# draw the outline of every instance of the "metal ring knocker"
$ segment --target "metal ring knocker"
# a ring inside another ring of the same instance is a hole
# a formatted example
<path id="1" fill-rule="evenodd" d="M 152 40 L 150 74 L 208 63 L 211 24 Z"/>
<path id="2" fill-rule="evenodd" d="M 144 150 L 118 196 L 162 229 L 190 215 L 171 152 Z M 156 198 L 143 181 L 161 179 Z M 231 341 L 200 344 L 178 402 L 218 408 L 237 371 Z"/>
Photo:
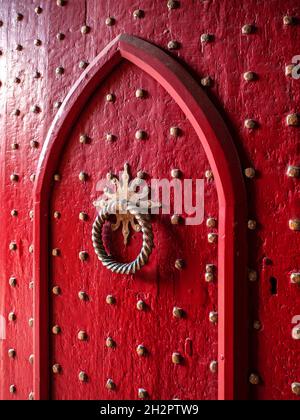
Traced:
<path id="1" fill-rule="evenodd" d="M 134 261 L 127 263 L 122 263 L 115 260 L 114 257 L 108 254 L 104 246 L 102 236 L 102 232 L 105 221 L 109 219 L 110 215 L 116 213 L 117 206 L 117 202 L 112 202 L 101 209 L 93 224 L 92 235 L 92 240 L 95 251 L 99 259 L 105 267 L 113 272 L 123 274 L 133 274 L 144 266 L 147 262 L 154 246 L 153 239 L 153 232 L 151 223 L 149 220 L 149 215 L 139 213 L 139 208 L 131 204 L 126 204 L 126 211 L 133 215 L 138 224 L 143 235 L 143 242 L 140 252 Z"/>

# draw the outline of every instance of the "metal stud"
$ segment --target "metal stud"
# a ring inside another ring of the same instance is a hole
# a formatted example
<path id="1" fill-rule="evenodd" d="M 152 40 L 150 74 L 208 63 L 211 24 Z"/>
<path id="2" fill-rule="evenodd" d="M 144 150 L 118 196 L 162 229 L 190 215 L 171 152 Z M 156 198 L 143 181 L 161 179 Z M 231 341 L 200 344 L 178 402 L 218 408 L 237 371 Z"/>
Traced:
<path id="1" fill-rule="evenodd" d="M 257 222 L 254 220 L 250 219 L 249 221 L 248 219 L 248 223 L 247 225 L 249 230 L 255 230 L 257 227 Z"/>
<path id="2" fill-rule="evenodd" d="M 217 373 L 218 369 L 218 362 L 216 361 L 212 361 L 209 366 L 210 371 L 213 373 Z"/>
<path id="3" fill-rule="evenodd" d="M 10 385 L 9 390 L 10 393 L 12 394 L 16 393 L 16 389 L 17 390 L 15 385 Z"/>
<path id="4" fill-rule="evenodd" d="M 34 393 L 35 392 L 31 391 L 28 396 L 28 400 L 34 400 Z"/>
<path id="5" fill-rule="evenodd" d="M 297 326 L 293 328 L 292 331 L 292 338 L 295 340 L 300 340 L 300 327 Z"/>
<path id="6" fill-rule="evenodd" d="M 17 13 L 16 20 L 18 21 L 22 21 L 24 17 L 23 14 L 19 13 Z"/>
<path id="7" fill-rule="evenodd" d="M 0 21 L 0 27 L 4 26 L 3 25 L 3 21 L 1 19 Z"/>
<path id="8" fill-rule="evenodd" d="M 215 266 L 212 264 L 207 264 L 206 266 L 205 281 L 209 283 L 213 282 L 214 280 Z"/>
<path id="9" fill-rule="evenodd" d="M 105 24 L 108 26 L 113 26 L 115 23 L 115 19 L 112 17 L 107 17 L 105 21 Z"/>
<path id="10" fill-rule="evenodd" d="M 244 123 L 245 128 L 249 129 L 253 129 L 257 128 L 258 125 L 256 121 L 252 119 L 246 119 Z"/>
<path id="11" fill-rule="evenodd" d="M 180 48 L 180 44 L 179 42 L 175 40 L 170 40 L 172 41 L 169 41 L 167 46 L 169 50 L 178 50 Z"/>
<path id="12" fill-rule="evenodd" d="M 61 217 L 61 213 L 59 211 L 55 211 L 53 214 L 53 217 L 56 219 L 60 219 Z"/>
<path id="13" fill-rule="evenodd" d="M 61 41 L 65 39 L 65 34 L 60 32 L 58 34 L 57 32 L 56 38 Z"/>
<path id="14" fill-rule="evenodd" d="M 17 143 L 12 143 L 11 145 L 11 149 L 14 150 L 18 150 L 19 148 L 19 144 Z"/>
<path id="15" fill-rule="evenodd" d="M 39 39 L 35 39 L 34 41 L 34 45 L 37 46 L 41 46 L 42 45 L 42 41 Z"/>
<path id="16" fill-rule="evenodd" d="M 287 176 L 293 178 L 300 178 L 300 167 L 298 166 L 294 166 L 290 165 L 287 170 Z"/>
<path id="17" fill-rule="evenodd" d="M 141 98 L 145 98 L 146 94 L 146 92 L 142 89 L 140 88 L 136 90 L 135 94 L 136 98 L 143 99 Z"/>
<path id="18" fill-rule="evenodd" d="M 34 215 L 34 211 L 32 210 L 30 210 L 29 215 L 30 220 L 33 220 Z"/>
<path id="19" fill-rule="evenodd" d="M 208 181 L 212 181 L 214 180 L 214 176 L 212 171 L 210 170 L 206 170 L 205 173 L 205 177 Z"/>
<path id="20" fill-rule="evenodd" d="M 88 215 L 84 212 L 80 212 L 79 215 L 79 220 L 83 221 L 87 221 L 88 219 Z"/>
<path id="21" fill-rule="evenodd" d="M 173 309 L 172 313 L 174 318 L 180 319 L 184 317 L 184 310 L 182 308 L 175 306 Z"/>
<path id="22" fill-rule="evenodd" d="M 208 236 L 208 243 L 209 243 L 213 244 L 218 242 L 218 234 L 214 233 L 209 233 Z"/>
<path id="23" fill-rule="evenodd" d="M 58 182 L 62 179 L 61 178 L 60 174 L 57 173 L 53 175 L 55 176 L 53 177 L 54 181 Z"/>
<path id="24" fill-rule="evenodd" d="M 19 84 L 21 83 L 21 79 L 19 77 L 15 77 L 14 82 L 14 83 Z"/>
<path id="25" fill-rule="evenodd" d="M 9 250 L 14 251 L 18 250 L 17 249 L 17 244 L 15 242 L 11 242 L 9 245 Z"/>
<path id="26" fill-rule="evenodd" d="M 107 133 L 105 137 L 106 137 L 106 141 L 110 143 L 114 142 L 116 140 L 116 136 L 115 135 L 111 133 Z"/>
<path id="27" fill-rule="evenodd" d="M 8 356 L 9 358 L 14 359 L 16 356 L 16 350 L 14 349 L 9 349 L 8 352 Z"/>
<path id="28" fill-rule="evenodd" d="M 183 223 L 183 219 L 181 215 L 175 215 L 177 214 L 171 216 L 171 224 L 176 225 L 181 224 Z"/>
<path id="29" fill-rule="evenodd" d="M 61 6 L 61 7 L 66 5 L 67 4 L 67 0 L 57 0 L 57 6 Z"/>
<path id="30" fill-rule="evenodd" d="M 136 351 L 138 355 L 138 356 L 142 357 L 146 355 L 147 354 L 147 350 L 144 345 L 141 344 L 137 346 Z"/>
<path id="31" fill-rule="evenodd" d="M 79 180 L 83 182 L 86 181 L 87 181 L 88 177 L 88 175 L 84 172 L 80 172 L 79 175 Z"/>
<path id="32" fill-rule="evenodd" d="M 249 72 L 245 72 L 243 76 L 245 81 L 249 82 L 252 81 L 256 80 L 257 78 L 257 77 L 256 73 L 255 73 L 251 71 L 247 71 Z"/>
<path id="33" fill-rule="evenodd" d="M 290 26 L 295 24 L 296 22 L 296 18 L 292 16 L 284 16 L 283 19 L 283 24 L 286 26 Z"/>
<path id="34" fill-rule="evenodd" d="M 87 61 L 81 60 L 79 63 L 79 68 L 84 70 L 85 69 L 88 67 L 89 63 Z"/>
<path id="35" fill-rule="evenodd" d="M 57 325 L 56 325 L 52 327 L 52 333 L 55 335 L 57 335 L 61 333 L 61 328 Z"/>
<path id="36" fill-rule="evenodd" d="M 203 43 L 208 43 L 213 41 L 214 40 L 214 36 L 211 34 L 206 33 L 202 34 L 200 38 L 202 44 Z"/>
<path id="37" fill-rule="evenodd" d="M 217 220 L 215 218 L 209 217 L 211 218 L 208 218 L 206 222 L 206 226 L 209 228 L 215 228 L 217 225 Z"/>
<path id="38" fill-rule="evenodd" d="M 81 27 L 81 33 L 84 35 L 89 33 L 91 29 L 89 26 L 85 25 Z"/>
<path id="39" fill-rule="evenodd" d="M 144 301 L 142 300 L 138 300 L 136 306 L 139 311 L 144 311 L 146 308 L 147 307 Z"/>
<path id="40" fill-rule="evenodd" d="M 60 66 L 56 68 L 55 72 L 57 75 L 61 75 L 64 74 L 64 67 Z"/>
<path id="41" fill-rule="evenodd" d="M 30 326 L 32 329 L 34 322 L 34 318 L 30 318 L 28 321 L 29 328 Z"/>
<path id="42" fill-rule="evenodd" d="M 29 284 L 29 289 L 33 289 L 34 287 L 34 283 L 32 280 Z"/>
<path id="43" fill-rule="evenodd" d="M 133 14 L 134 19 L 140 19 L 144 17 L 145 15 L 144 11 L 140 9 L 138 9 L 134 11 Z"/>
<path id="44" fill-rule="evenodd" d="M 293 71 L 295 67 L 295 65 L 293 64 L 288 64 L 290 65 L 286 65 L 285 70 L 285 74 L 287 77 L 291 77 L 293 73 Z"/>
<path id="45" fill-rule="evenodd" d="M 182 358 L 181 354 L 177 352 L 173 352 L 172 355 L 172 363 L 175 364 L 181 364 L 182 360 Z"/>
<path id="46" fill-rule="evenodd" d="M 300 273 L 298 272 L 296 273 L 292 273 L 290 276 L 291 283 L 294 284 L 300 285 Z"/>
<path id="47" fill-rule="evenodd" d="M 57 257 L 61 255 L 61 252 L 59 248 L 56 248 L 52 249 L 52 256 L 53 256 Z"/>
<path id="48" fill-rule="evenodd" d="M 292 383 L 291 388 L 292 391 L 295 395 L 300 396 L 300 383 L 294 382 L 296 383 Z"/>
<path id="49" fill-rule="evenodd" d="M 37 7 L 36 6 L 34 10 L 36 14 L 41 14 L 43 11 L 42 7 L 38 6 Z"/>
<path id="50" fill-rule="evenodd" d="M 261 384 L 259 383 L 261 382 L 260 379 L 259 375 L 253 373 L 249 376 L 249 380 L 250 384 L 255 385 Z"/>
<path id="51" fill-rule="evenodd" d="M 108 379 L 106 383 L 106 385 L 105 385 L 108 390 L 113 390 L 117 387 L 116 386 L 113 380 L 112 379 Z"/>
<path id="52" fill-rule="evenodd" d="M 60 295 L 61 295 L 61 288 L 58 286 L 54 286 L 52 289 L 52 293 L 57 296 Z"/>
<path id="53" fill-rule="evenodd" d="M 52 367 L 52 372 L 55 374 L 60 374 L 62 370 L 61 365 L 56 363 L 56 365 L 55 363 Z"/>
<path id="54" fill-rule="evenodd" d="M 84 331 L 79 331 L 77 335 L 78 340 L 83 341 L 87 341 L 88 339 L 88 334 Z"/>
<path id="55" fill-rule="evenodd" d="M 254 33 L 255 27 L 253 25 L 249 24 L 245 24 L 242 28 L 242 34 L 247 35 Z"/>
<path id="56" fill-rule="evenodd" d="M 88 259 L 88 255 L 89 256 L 87 251 L 80 251 L 79 254 L 79 259 L 82 261 L 86 261 Z"/>
<path id="57" fill-rule="evenodd" d="M 112 295 L 107 295 L 106 298 L 106 303 L 110 305 L 112 305 L 116 303 L 116 300 L 114 296 Z"/>
<path id="58" fill-rule="evenodd" d="M 15 313 L 14 312 L 10 312 L 8 315 L 8 320 L 12 322 L 17 320 L 15 319 L 17 318 Z"/>
<path id="59" fill-rule="evenodd" d="M 36 79 L 42 78 L 41 77 L 41 73 L 38 71 L 35 72 L 33 77 Z"/>
<path id="60" fill-rule="evenodd" d="M 137 173 L 137 177 L 140 179 L 146 179 L 147 177 L 147 173 L 145 171 L 139 170 Z"/>
<path id="61" fill-rule="evenodd" d="M 255 177 L 256 173 L 255 169 L 250 167 L 251 168 L 246 168 L 244 171 L 245 176 L 250 179 L 253 179 Z"/>
<path id="62" fill-rule="evenodd" d="M 145 131 L 141 130 L 137 130 L 135 134 L 135 138 L 138 140 L 143 140 L 147 138 L 147 133 Z"/>
<path id="63" fill-rule="evenodd" d="M 213 82 L 213 80 L 210 76 L 206 76 L 202 78 L 201 79 L 201 85 L 205 87 L 208 87 L 212 86 Z"/>
<path id="64" fill-rule="evenodd" d="M 16 287 L 17 283 L 17 281 L 16 277 L 12 276 L 13 277 L 10 277 L 9 281 L 9 285 L 12 287 Z"/>
<path id="65" fill-rule="evenodd" d="M 106 95 L 106 102 L 115 102 L 116 97 L 115 96 L 113 93 L 110 93 Z"/>
<path id="66" fill-rule="evenodd" d="M 20 51 L 19 52 L 23 50 L 23 46 L 19 44 L 16 46 L 16 51 Z"/>
<path id="67" fill-rule="evenodd" d="M 214 324 L 216 324 L 218 321 L 218 313 L 214 311 L 211 311 L 209 314 L 209 321 Z"/>
<path id="68" fill-rule="evenodd" d="M 79 299 L 83 301 L 87 301 L 89 300 L 88 295 L 86 292 L 82 291 L 81 290 L 78 294 Z"/>
<path id="69" fill-rule="evenodd" d="M 286 119 L 286 122 L 288 126 L 299 126 L 300 124 L 300 118 L 299 114 L 295 113 L 288 115 Z"/>
<path id="70" fill-rule="evenodd" d="M 29 357 L 29 359 L 28 359 L 30 364 L 33 365 L 34 361 L 34 356 L 32 353 Z"/>
<path id="71" fill-rule="evenodd" d="M 90 141 L 90 137 L 86 134 L 81 134 L 79 138 L 79 142 L 82 144 L 88 144 Z"/>
<path id="72" fill-rule="evenodd" d="M 21 113 L 19 109 L 16 109 L 14 110 L 12 115 L 15 116 L 20 116 Z"/>
<path id="73" fill-rule="evenodd" d="M 171 10 L 176 9 L 180 7 L 180 5 L 179 1 L 175 0 L 170 0 L 167 2 L 167 6 L 169 10 Z"/>
<path id="74" fill-rule="evenodd" d="M 181 170 L 179 169 L 172 169 L 171 172 L 171 177 L 174 178 L 181 178 L 182 174 Z"/>
<path id="75" fill-rule="evenodd" d="M 39 146 L 39 142 L 34 140 L 31 140 L 30 143 L 31 148 L 38 148 Z"/>
<path id="76" fill-rule="evenodd" d="M 144 399 L 148 397 L 148 393 L 145 389 L 141 388 L 139 388 L 138 391 L 138 398 L 140 399 Z"/>
<path id="77" fill-rule="evenodd" d="M 290 230 L 295 231 L 300 231 L 300 220 L 298 219 L 293 219 L 289 220 L 289 226 Z"/>
<path id="78" fill-rule="evenodd" d="M 175 262 L 175 268 L 179 270 L 182 270 L 185 266 L 185 261 L 182 259 L 177 259 Z"/>
<path id="79" fill-rule="evenodd" d="M 174 127 L 176 126 L 170 128 L 170 134 L 171 136 L 176 138 L 180 136 L 181 135 L 181 131 L 179 127 Z"/>
<path id="80" fill-rule="evenodd" d="M 35 181 L 35 174 L 34 173 L 30 175 L 30 181 L 33 182 Z"/>
<path id="81" fill-rule="evenodd" d="M 81 371 L 78 376 L 79 381 L 82 382 L 87 382 L 88 380 L 88 376 L 85 372 Z"/>
<path id="82" fill-rule="evenodd" d="M 13 182 L 18 182 L 19 180 L 19 176 L 16 174 L 14 173 L 10 175 L 10 180 Z"/>
<path id="83" fill-rule="evenodd" d="M 18 211 L 16 209 L 12 209 L 14 210 L 11 210 L 11 216 L 16 217 L 18 216 Z"/>
<path id="84" fill-rule="evenodd" d="M 253 323 L 253 328 L 258 331 L 261 330 L 262 326 L 261 322 L 259 320 L 255 320 Z"/>
<path id="85" fill-rule="evenodd" d="M 116 343 L 115 342 L 111 337 L 107 337 L 106 340 L 106 347 L 110 348 L 114 348 L 116 347 Z"/>

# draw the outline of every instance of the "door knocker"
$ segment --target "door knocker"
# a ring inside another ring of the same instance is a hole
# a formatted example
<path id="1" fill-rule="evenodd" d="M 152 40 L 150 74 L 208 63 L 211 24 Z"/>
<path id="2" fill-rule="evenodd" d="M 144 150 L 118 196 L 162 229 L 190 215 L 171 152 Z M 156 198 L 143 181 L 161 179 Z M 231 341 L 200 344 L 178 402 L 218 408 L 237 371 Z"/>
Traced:
<path id="1" fill-rule="evenodd" d="M 103 198 L 93 203 L 98 209 L 98 215 L 93 223 L 92 236 L 92 240 L 95 251 L 99 259 L 105 267 L 113 272 L 124 274 L 132 274 L 141 269 L 148 261 L 154 247 L 152 226 L 148 212 L 148 208 L 159 207 L 159 204 L 154 203 L 148 199 L 149 189 L 140 178 L 136 178 L 129 184 L 129 164 L 124 164 L 124 171 L 118 178 L 110 173 L 106 177 L 114 185 L 114 192 L 105 187 Z M 140 252 L 134 261 L 127 263 L 117 262 L 113 256 L 108 254 L 103 243 L 102 233 L 105 222 L 108 221 L 111 215 L 116 215 L 116 223 L 111 225 L 112 231 L 117 230 L 122 225 L 122 230 L 124 238 L 124 244 L 127 245 L 131 226 L 134 231 L 142 233 L 143 241 Z M 137 187 L 141 187 L 141 183 L 143 186 L 138 197 L 138 203 L 136 192 Z"/>

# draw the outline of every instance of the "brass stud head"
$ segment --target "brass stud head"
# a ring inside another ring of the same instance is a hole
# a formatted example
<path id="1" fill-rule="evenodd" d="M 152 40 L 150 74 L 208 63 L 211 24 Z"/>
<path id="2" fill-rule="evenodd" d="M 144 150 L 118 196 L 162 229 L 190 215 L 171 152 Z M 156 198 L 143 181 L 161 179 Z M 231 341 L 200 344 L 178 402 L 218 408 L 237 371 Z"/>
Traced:
<path id="1" fill-rule="evenodd" d="M 57 296 L 60 295 L 61 295 L 61 288 L 58 286 L 54 286 L 52 289 L 52 293 Z"/>
<path id="2" fill-rule="evenodd" d="M 33 365 L 34 361 L 34 356 L 32 353 L 29 357 L 29 359 L 28 359 L 30 364 Z"/>
<path id="3" fill-rule="evenodd" d="M 170 135 L 175 138 L 179 137 L 181 135 L 181 131 L 179 127 L 174 126 L 170 128 Z"/>
<path id="4" fill-rule="evenodd" d="M 116 303 L 116 300 L 114 296 L 112 295 L 107 295 L 106 298 L 106 303 L 110 305 L 112 305 Z"/>
<path id="5" fill-rule="evenodd" d="M 138 391 L 138 398 L 140 399 L 144 399 L 148 397 L 148 393 L 145 389 L 141 388 L 139 388 Z"/>
<path id="6" fill-rule="evenodd" d="M 14 173 L 10 175 L 10 180 L 13 182 L 18 182 L 19 180 L 19 175 L 18 175 Z"/>
<path id="7" fill-rule="evenodd" d="M 64 73 L 64 67 L 60 66 L 56 68 L 55 73 L 58 75 L 63 75 Z"/>
<path id="8" fill-rule="evenodd" d="M 244 73 L 243 77 L 245 81 L 249 82 L 253 81 L 257 79 L 257 77 L 256 73 L 255 73 L 251 71 L 248 71 Z"/>
<path id="9" fill-rule="evenodd" d="M 55 211 L 53 214 L 53 217 L 56 219 L 60 219 L 61 217 L 61 213 L 59 211 Z"/>
<path id="10" fill-rule="evenodd" d="M 30 326 L 32 328 L 34 324 L 34 318 L 30 318 L 28 321 L 29 328 Z"/>
<path id="11" fill-rule="evenodd" d="M 136 98 L 142 99 L 145 98 L 146 94 L 146 92 L 142 89 L 140 88 L 136 90 L 135 94 Z"/>
<path id="12" fill-rule="evenodd" d="M 88 144 L 90 141 L 90 139 L 88 135 L 86 134 L 81 134 L 79 138 L 79 142 L 82 144 Z"/>
<path id="13" fill-rule="evenodd" d="M 214 324 L 216 324 L 218 321 L 218 313 L 214 311 L 211 311 L 209 314 L 209 321 Z"/>
<path id="14" fill-rule="evenodd" d="M 175 215 L 177 214 L 171 216 L 171 224 L 176 225 L 181 224 L 183 223 L 183 219 L 181 215 Z"/>
<path id="15" fill-rule="evenodd" d="M 115 102 L 116 98 L 114 94 L 112 93 L 110 93 L 106 95 L 106 102 L 110 102 L 111 103 Z"/>
<path id="16" fill-rule="evenodd" d="M 111 133 L 107 133 L 105 137 L 106 137 L 106 141 L 110 143 L 114 142 L 116 140 L 116 136 L 115 135 Z"/>
<path id="17" fill-rule="evenodd" d="M 253 25 L 249 24 L 245 24 L 242 28 L 241 32 L 243 33 L 241 34 L 248 35 L 254 33 L 255 27 Z"/>
<path id="18" fill-rule="evenodd" d="M 140 19 L 144 17 L 145 15 L 144 11 L 140 9 L 138 9 L 134 11 L 133 14 L 133 18 L 136 19 Z"/>
<path id="19" fill-rule="evenodd" d="M 89 26 L 85 25 L 84 24 L 81 28 L 81 33 L 84 35 L 89 33 L 91 29 Z"/>
<path id="20" fill-rule="evenodd" d="M 89 64 L 87 61 L 81 60 L 79 63 L 79 68 L 83 70 L 87 68 Z"/>
<path id="21" fill-rule="evenodd" d="M 262 326 L 261 322 L 259 320 L 255 320 L 253 323 L 253 326 L 254 330 L 258 330 L 257 331 L 261 330 Z"/>
<path id="22" fill-rule="evenodd" d="M 181 364 L 182 360 L 182 358 L 181 354 L 177 352 L 173 352 L 172 355 L 172 363 L 175 364 Z"/>
<path id="23" fill-rule="evenodd" d="M 300 327 L 296 326 L 292 329 L 292 338 L 295 340 L 300 340 Z"/>
<path id="24" fill-rule="evenodd" d="M 145 131 L 141 130 L 137 130 L 135 134 L 136 141 L 137 140 L 143 140 L 147 138 L 147 133 Z"/>
<path id="25" fill-rule="evenodd" d="M 217 225 L 217 220 L 214 218 L 211 217 L 207 219 L 206 222 L 206 226 L 209 228 L 215 228 Z"/>
<path id="26" fill-rule="evenodd" d="M 296 383 L 292 383 L 291 388 L 292 391 L 295 395 L 300 396 L 300 383 L 294 382 Z"/>
<path id="27" fill-rule="evenodd" d="M 34 400 L 34 392 L 33 391 L 29 393 L 28 400 Z"/>
<path id="28" fill-rule="evenodd" d="M 15 313 L 14 312 L 10 312 L 8 315 L 8 320 L 11 321 L 11 322 L 16 321 L 17 318 Z"/>
<path id="29" fill-rule="evenodd" d="M 61 328 L 57 325 L 56 325 L 52 327 L 52 333 L 55 335 L 57 335 L 61 333 Z"/>
<path id="30" fill-rule="evenodd" d="M 246 128 L 250 130 L 250 129 L 254 129 L 257 128 L 258 125 L 256 121 L 252 119 L 246 119 L 244 123 L 245 128 Z"/>
<path id="31" fill-rule="evenodd" d="M 300 167 L 298 166 L 294 166 L 290 165 L 287 170 L 287 176 L 293 178 L 300 178 Z"/>
<path id="32" fill-rule="evenodd" d="M 174 178 L 181 178 L 182 174 L 181 170 L 176 168 L 177 169 L 172 169 L 171 172 L 171 177 Z"/>
<path id="33" fill-rule="evenodd" d="M 43 11 L 42 7 L 38 6 L 37 7 L 36 6 L 34 10 L 36 14 L 41 14 Z"/>
<path id="34" fill-rule="evenodd" d="M 247 225 L 249 230 L 255 230 L 257 227 L 257 222 L 254 220 L 250 219 L 249 221 L 248 219 L 248 223 Z"/>
<path id="35" fill-rule="evenodd" d="M 170 0 L 167 2 L 167 6 L 169 10 L 171 10 L 176 9 L 180 7 L 180 5 L 179 1 L 175 0 Z"/>
<path id="36" fill-rule="evenodd" d="M 12 287 L 16 287 L 17 283 L 17 281 L 16 277 L 12 276 L 13 277 L 10 277 L 9 281 L 9 285 Z"/>
<path id="37" fill-rule="evenodd" d="M 250 167 L 251 168 L 246 168 L 244 171 L 245 176 L 250 179 L 251 179 L 255 178 L 256 174 L 256 173 L 255 169 Z"/>
<path id="38" fill-rule="evenodd" d="M 214 40 L 214 36 L 211 34 L 206 33 L 202 34 L 200 38 L 202 44 L 203 43 L 208 43 L 213 41 Z"/>
<path id="39" fill-rule="evenodd" d="M 52 250 L 52 256 L 57 257 L 61 255 L 60 249 L 59 248 L 55 248 L 53 249 Z"/>
<path id="40" fill-rule="evenodd" d="M 146 303 L 142 300 L 138 300 L 136 306 L 139 311 L 144 311 L 146 308 Z"/>
<path id="41" fill-rule="evenodd" d="M 295 24 L 296 22 L 296 18 L 292 16 L 284 16 L 283 19 L 283 24 L 286 26 L 290 26 Z"/>
<path id="42" fill-rule="evenodd" d="M 212 361 L 209 366 L 210 371 L 213 373 L 217 373 L 218 369 L 218 362 L 216 361 Z"/>
<path id="43" fill-rule="evenodd" d="M 293 64 L 288 64 L 290 65 L 286 65 L 285 70 L 285 74 L 287 77 L 291 77 L 293 73 L 293 71 L 295 67 L 295 65 Z"/>
<path id="44" fill-rule="evenodd" d="M 201 78 L 201 85 L 205 87 L 211 87 L 213 83 L 213 79 L 209 76 L 204 76 L 206 77 Z"/>
<path id="45" fill-rule="evenodd" d="M 14 116 L 20 116 L 21 112 L 19 109 L 15 109 L 12 114 Z"/>
<path id="46" fill-rule="evenodd" d="M 288 115 L 286 119 L 286 122 L 288 126 L 299 126 L 300 124 L 300 118 L 299 114 L 295 113 Z"/>
<path id="47" fill-rule="evenodd" d="M 117 387 L 116 386 L 113 380 L 112 379 L 108 379 L 106 383 L 106 388 L 109 390 L 113 390 Z"/>
<path id="48" fill-rule="evenodd" d="M 19 144 L 17 143 L 12 143 L 11 145 L 11 149 L 14 150 L 18 150 L 19 148 Z"/>
<path id="49" fill-rule="evenodd" d="M 86 251 L 80 251 L 79 254 L 79 259 L 82 261 L 86 261 L 88 258 L 88 252 Z"/>
<path id="50" fill-rule="evenodd" d="M 210 170 L 206 170 L 205 173 L 205 177 L 208 181 L 212 181 L 214 180 L 214 176 L 212 171 Z"/>
<path id="51" fill-rule="evenodd" d="M 136 349 L 137 355 L 141 357 L 146 356 L 147 352 L 147 350 L 144 345 L 140 344 L 141 345 L 138 345 Z"/>
<path id="52" fill-rule="evenodd" d="M 14 359 L 16 356 L 16 350 L 14 349 L 9 349 L 8 352 L 8 356 L 9 358 Z"/>
<path id="53" fill-rule="evenodd" d="M 57 173 L 53 175 L 55 176 L 53 177 L 54 181 L 58 182 L 61 181 L 61 177 L 60 174 Z"/>
<path id="54" fill-rule="evenodd" d="M 174 318 L 180 319 L 184 317 L 184 310 L 182 308 L 175 306 L 173 309 L 172 313 Z"/>
<path id="55" fill-rule="evenodd" d="M 88 376 L 85 372 L 81 371 L 78 376 L 79 381 L 82 382 L 87 382 L 88 380 Z"/>
<path id="56" fill-rule="evenodd" d="M 14 210 L 11 210 L 11 216 L 16 217 L 18 216 L 18 211 L 16 209 L 12 209 Z"/>
<path id="57" fill-rule="evenodd" d="M 253 373 L 249 376 L 249 380 L 250 384 L 255 385 L 261 384 L 259 383 L 261 382 L 260 379 L 259 375 Z"/>
<path id="58" fill-rule="evenodd" d="M 290 276 L 291 283 L 294 284 L 300 285 L 300 272 L 296 272 L 298 273 L 292 273 Z"/>
<path id="59" fill-rule="evenodd" d="M 218 234 L 214 233 L 209 233 L 208 236 L 208 243 L 214 244 L 218 242 Z"/>
<path id="60" fill-rule="evenodd" d="M 83 182 L 87 181 L 88 177 L 88 175 L 84 172 L 80 172 L 78 178 L 79 176 L 79 180 L 82 182 Z"/>
<path id="61" fill-rule="evenodd" d="M 172 41 L 169 41 L 167 46 L 169 50 L 178 50 L 180 48 L 180 44 L 179 42 L 175 40 L 170 40 Z"/>
<path id="62" fill-rule="evenodd" d="M 106 340 L 106 347 L 110 348 L 114 348 L 116 347 L 116 343 L 115 342 L 111 337 L 107 337 Z"/>
<path id="63" fill-rule="evenodd" d="M 112 17 L 107 17 L 105 21 L 105 24 L 108 26 L 113 26 L 115 23 L 115 19 Z"/>
<path id="64" fill-rule="evenodd" d="M 61 6 L 61 7 L 66 5 L 67 4 L 67 0 L 57 0 L 57 6 Z"/>
<path id="65" fill-rule="evenodd" d="M 88 215 L 84 212 L 80 212 L 79 215 L 79 220 L 83 221 L 87 221 L 88 219 Z"/>
<path id="66" fill-rule="evenodd" d="M 79 331 L 77 335 L 78 340 L 83 341 L 87 341 L 88 339 L 88 334 L 84 331 Z"/>
<path id="67" fill-rule="evenodd" d="M 16 20 L 18 21 L 22 21 L 24 17 L 23 14 L 19 13 L 17 13 Z"/>
<path id="68" fill-rule="evenodd" d="M 42 45 L 42 41 L 39 39 L 35 39 L 34 41 L 34 45 L 37 46 L 41 46 Z"/>
<path id="69" fill-rule="evenodd" d="M 80 300 L 84 301 L 88 301 L 89 299 L 88 300 L 88 295 L 87 293 L 83 291 L 79 291 L 78 296 Z"/>
<path id="70" fill-rule="evenodd" d="M 175 262 L 175 268 L 179 270 L 182 270 L 185 266 L 185 261 L 182 259 L 177 259 Z"/>
<path id="71" fill-rule="evenodd" d="M 211 272 L 206 272 L 205 275 L 205 281 L 208 283 L 210 283 L 214 281 L 214 274 Z"/>
<path id="72" fill-rule="evenodd" d="M 58 34 L 57 32 L 56 38 L 61 41 L 65 39 L 65 34 L 60 32 Z"/>
<path id="73" fill-rule="evenodd" d="M 34 140 L 31 140 L 30 143 L 31 148 L 38 148 L 39 146 L 39 142 Z"/>
<path id="74" fill-rule="evenodd" d="M 17 249 L 17 244 L 15 242 L 11 242 L 9 245 L 9 250 L 14 251 L 18 250 Z"/>
<path id="75" fill-rule="evenodd" d="M 298 219 L 293 219 L 289 220 L 289 226 L 290 230 L 295 231 L 300 231 L 300 220 Z"/>
<path id="76" fill-rule="evenodd" d="M 12 394 L 16 393 L 16 389 L 17 390 L 15 385 L 10 385 L 9 390 L 10 393 Z"/>
<path id="77" fill-rule="evenodd" d="M 256 282 L 258 279 L 258 275 L 257 271 L 253 270 L 248 270 L 248 278 L 250 282 Z"/>
<path id="78" fill-rule="evenodd" d="M 61 365 L 56 363 L 56 365 L 55 363 L 52 367 L 52 372 L 55 374 L 60 374 L 62 370 Z"/>

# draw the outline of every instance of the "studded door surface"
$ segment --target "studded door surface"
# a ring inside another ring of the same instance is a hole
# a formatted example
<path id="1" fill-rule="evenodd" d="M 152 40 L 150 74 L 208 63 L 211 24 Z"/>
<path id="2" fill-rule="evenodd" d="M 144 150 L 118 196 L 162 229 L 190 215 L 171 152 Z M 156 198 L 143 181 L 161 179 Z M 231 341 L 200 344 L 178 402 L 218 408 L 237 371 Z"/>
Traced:
<path id="1" fill-rule="evenodd" d="M 146 181 L 155 178 L 172 180 L 172 169 L 179 169 L 184 179 L 204 179 L 209 166 L 198 138 L 181 110 L 158 83 L 131 64 L 123 62 L 95 93 L 74 127 L 59 163 L 51 201 L 51 245 L 52 249 L 50 294 L 51 310 L 51 398 L 56 399 L 134 399 L 147 396 L 152 399 L 212 399 L 217 397 L 217 376 L 213 362 L 217 357 L 217 327 L 212 315 L 217 309 L 217 283 L 213 278 L 217 273 L 207 274 L 217 262 L 217 244 L 208 242 L 208 234 L 217 232 L 215 224 L 218 210 L 217 196 L 213 179 L 205 178 L 205 219 L 211 218 L 209 228 L 205 222 L 197 226 L 187 226 L 184 221 L 176 225 L 172 214 L 152 216 L 155 247 L 147 265 L 133 275 L 114 274 L 103 266 L 95 254 L 91 239 L 92 226 L 97 213 L 93 203 L 100 193 L 96 191 L 97 182 L 105 177 L 108 172 L 119 174 L 125 162 L 129 163 L 130 173 L 134 178 L 140 170 L 146 173 Z M 113 232 L 108 228 L 104 234 L 110 238 L 110 250 L 122 261 L 133 260 L 141 248 L 141 234 L 131 230 L 129 244 L 125 247 L 121 228 Z M 137 139 L 140 130 L 145 134 L 143 139 Z"/>

